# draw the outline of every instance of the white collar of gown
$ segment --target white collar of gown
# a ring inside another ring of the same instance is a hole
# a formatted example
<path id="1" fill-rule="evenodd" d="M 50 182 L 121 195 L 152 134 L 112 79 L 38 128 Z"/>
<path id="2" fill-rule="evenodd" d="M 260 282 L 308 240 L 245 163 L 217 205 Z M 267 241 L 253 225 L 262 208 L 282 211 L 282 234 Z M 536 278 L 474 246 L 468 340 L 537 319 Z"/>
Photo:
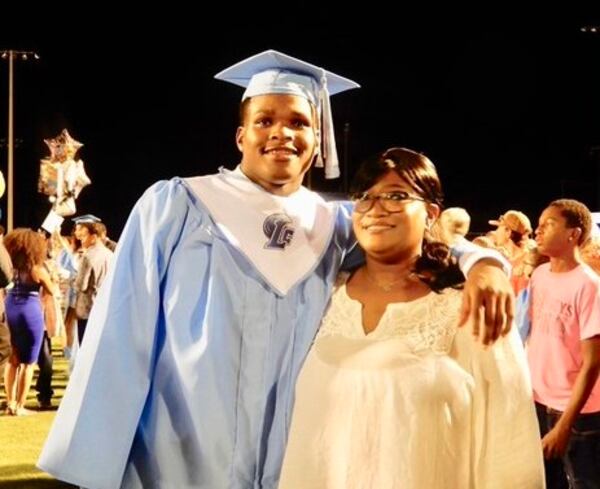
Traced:
<path id="1" fill-rule="evenodd" d="M 222 169 L 215 175 L 189 178 L 185 180 L 208 210 L 216 224 L 231 244 L 243 253 L 263 277 L 279 294 L 284 295 L 312 271 L 321 258 L 331 238 L 335 217 L 334 208 L 315 193 L 302 187 L 290 196 L 283 197 L 270 194 L 246 177 L 238 166 L 234 171 Z"/>

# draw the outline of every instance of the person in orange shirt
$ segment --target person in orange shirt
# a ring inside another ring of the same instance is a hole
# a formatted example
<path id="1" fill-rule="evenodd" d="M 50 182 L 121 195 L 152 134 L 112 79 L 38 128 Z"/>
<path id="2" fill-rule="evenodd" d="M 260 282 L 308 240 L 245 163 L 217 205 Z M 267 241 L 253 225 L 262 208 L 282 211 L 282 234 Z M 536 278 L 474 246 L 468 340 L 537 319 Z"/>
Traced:
<path id="1" fill-rule="evenodd" d="M 528 286 L 529 274 L 526 273 L 526 259 L 529 252 L 529 236 L 532 230 L 531 224 L 529 219 L 524 213 L 514 210 L 510 210 L 500 216 L 498 220 L 491 220 L 488 222 L 498 228 L 492 232 L 492 237 L 496 248 L 506 256 L 512 265 L 512 271 L 510 279 L 515 295 Z"/>

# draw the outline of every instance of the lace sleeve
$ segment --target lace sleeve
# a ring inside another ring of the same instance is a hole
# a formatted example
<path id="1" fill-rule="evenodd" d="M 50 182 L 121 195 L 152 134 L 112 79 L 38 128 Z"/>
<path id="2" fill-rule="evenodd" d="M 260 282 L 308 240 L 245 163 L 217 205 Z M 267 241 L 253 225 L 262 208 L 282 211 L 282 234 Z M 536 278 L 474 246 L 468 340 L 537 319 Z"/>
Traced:
<path id="1" fill-rule="evenodd" d="M 386 321 L 376 331 L 377 337 L 382 339 L 402 337 L 406 340 L 408 348 L 415 353 L 434 353 L 445 354 L 450 351 L 457 329 L 461 301 L 460 292 L 448 289 L 441 294 L 431 293 L 420 299 L 408 303 L 392 304 Z"/>

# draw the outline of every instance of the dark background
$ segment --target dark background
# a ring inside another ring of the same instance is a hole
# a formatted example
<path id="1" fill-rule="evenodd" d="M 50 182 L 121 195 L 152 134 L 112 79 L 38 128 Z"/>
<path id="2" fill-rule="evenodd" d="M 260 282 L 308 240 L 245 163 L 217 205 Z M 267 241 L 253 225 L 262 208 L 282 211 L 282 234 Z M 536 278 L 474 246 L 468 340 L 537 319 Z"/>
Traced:
<path id="1" fill-rule="evenodd" d="M 271 47 L 358 81 L 363 88 L 332 97 L 339 154 L 350 178 L 361 159 L 389 146 L 405 146 L 425 152 L 436 163 L 445 189 L 447 206 L 464 206 L 473 216 L 472 231 L 488 230 L 487 220 L 511 208 L 525 211 L 534 223 L 548 201 L 562 196 L 580 199 L 593 211 L 600 210 L 600 34 L 580 32 L 583 25 L 595 25 L 596 17 L 563 13 L 494 12 L 470 21 L 477 12 L 443 12 L 403 15 L 374 10 L 370 15 L 355 11 L 353 21 L 341 18 L 339 11 L 308 18 L 316 7 L 299 4 L 290 12 L 278 12 L 278 4 L 260 4 L 249 10 L 265 10 L 251 15 L 245 12 L 200 17 L 174 10 L 122 16 L 118 9 L 87 13 L 83 19 L 67 6 L 33 19 L 15 16 L 0 33 L 0 49 L 33 49 L 42 57 L 39 61 L 15 61 L 15 207 L 15 225 L 38 227 L 51 206 L 44 196 L 36 194 L 39 160 L 49 153 L 42 139 L 56 136 L 64 127 L 85 146 L 78 152 L 93 183 L 81 192 L 77 213 L 93 213 L 104 219 L 113 238 L 118 237 L 131 208 L 144 189 L 158 179 L 212 173 L 221 165 L 233 169 L 240 159 L 234 141 L 241 89 L 213 79 L 214 73 L 246 57 Z M 8 62 L 0 61 L 0 139 L 7 135 Z M 343 190 L 345 181 L 324 182 L 316 172 L 312 178 L 315 190 Z M 7 151 L 5 141 L 0 150 L 0 168 L 6 176 Z M 6 196 L 0 199 L 5 224 Z"/>

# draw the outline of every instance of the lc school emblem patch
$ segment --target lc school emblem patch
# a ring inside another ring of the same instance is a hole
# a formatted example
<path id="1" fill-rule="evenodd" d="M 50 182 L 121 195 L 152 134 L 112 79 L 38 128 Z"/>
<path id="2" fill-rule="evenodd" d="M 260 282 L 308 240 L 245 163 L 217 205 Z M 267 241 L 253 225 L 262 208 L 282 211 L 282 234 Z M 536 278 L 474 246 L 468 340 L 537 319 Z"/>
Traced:
<path id="1" fill-rule="evenodd" d="M 265 249 L 283 250 L 286 246 L 290 244 L 295 232 L 295 230 L 292 219 L 284 213 L 276 213 L 267 217 L 263 223 L 263 231 L 268 239 L 264 246 Z"/>

